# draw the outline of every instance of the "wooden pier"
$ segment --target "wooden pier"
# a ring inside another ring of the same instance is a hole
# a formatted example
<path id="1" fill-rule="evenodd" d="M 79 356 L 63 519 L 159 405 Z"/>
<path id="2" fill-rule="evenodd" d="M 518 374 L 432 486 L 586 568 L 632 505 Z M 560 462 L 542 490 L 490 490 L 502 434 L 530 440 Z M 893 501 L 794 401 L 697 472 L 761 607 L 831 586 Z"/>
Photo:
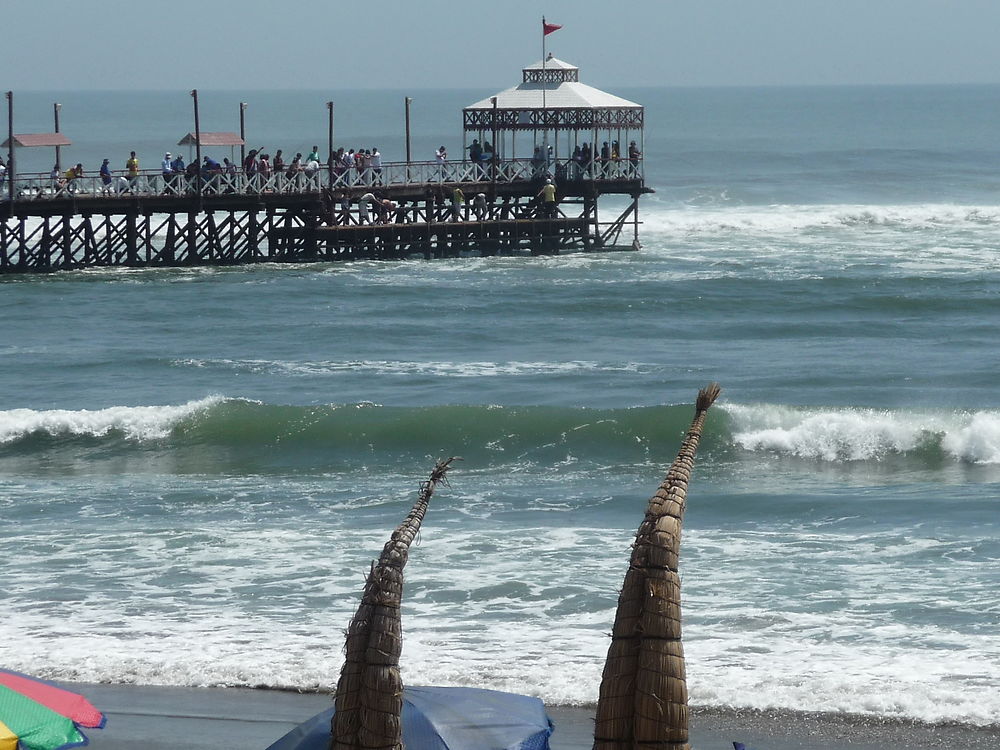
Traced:
<path id="1" fill-rule="evenodd" d="M 202 148 L 245 146 L 241 103 L 241 133 L 205 133 L 200 128 L 197 90 L 192 91 L 195 130 L 178 143 L 196 148 L 193 167 L 146 172 L 108 172 L 89 177 L 74 171 L 50 175 L 17 173 L 14 147 L 63 146 L 71 143 L 60 130 L 56 103 L 55 134 L 14 134 L 12 93 L 8 92 L 7 199 L 0 203 L 0 274 L 55 271 L 103 267 L 152 267 L 444 257 L 639 248 L 639 197 L 653 191 L 645 185 L 641 154 L 644 120 L 643 106 L 580 83 L 578 67 L 549 56 L 522 69 L 522 83 L 463 109 L 463 159 L 412 162 L 407 128 L 407 161 L 360 166 L 333 149 L 333 102 L 329 102 L 328 162 L 322 166 L 314 155 L 305 166 L 296 159 L 290 170 L 263 170 L 251 151 L 247 161 L 222 166 L 202 153 Z M 614 219 L 602 222 L 598 205 L 603 196 L 616 197 Z M 555 203 L 542 203 L 539 194 L 549 179 L 556 187 Z M 526 142 L 531 158 L 518 158 Z"/>
<path id="2" fill-rule="evenodd" d="M 557 182 L 557 211 L 554 217 L 543 216 L 536 196 L 545 180 L 521 169 L 522 165 L 506 165 L 504 181 L 471 179 L 474 175 L 458 168 L 434 181 L 423 181 L 436 165 L 385 165 L 379 178 L 362 176 L 355 185 L 326 170 L 309 181 L 271 178 L 270 182 L 233 175 L 197 186 L 164 183 L 160 174 L 143 175 L 132 187 L 113 192 L 96 177 L 72 189 L 48 185 L 44 177 L 19 180 L 17 199 L 0 203 L 0 273 L 46 272 L 101 267 L 157 267 L 286 262 L 455 257 L 463 254 L 496 255 L 523 253 L 537 254 L 638 247 L 638 200 L 649 189 L 627 163 L 614 169 Z M 615 195 L 628 199 L 627 207 L 611 222 L 601 222 L 598 210 L 600 196 Z M 395 206 L 387 211 L 362 200 L 369 193 Z M 452 200 L 456 187 L 466 199 L 456 208 Z"/>

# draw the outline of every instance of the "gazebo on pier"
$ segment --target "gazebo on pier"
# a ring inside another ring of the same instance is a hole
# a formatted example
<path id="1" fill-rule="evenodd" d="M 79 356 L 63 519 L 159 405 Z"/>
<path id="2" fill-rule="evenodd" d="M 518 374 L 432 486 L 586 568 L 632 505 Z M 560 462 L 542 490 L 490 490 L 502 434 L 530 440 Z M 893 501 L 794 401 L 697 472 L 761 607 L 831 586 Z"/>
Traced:
<path id="1" fill-rule="evenodd" d="M 628 145 L 634 140 L 640 153 L 643 148 L 644 106 L 579 82 L 579 67 L 550 56 L 546 59 L 524 68 L 521 83 L 471 105 L 462 110 L 465 139 L 472 132 L 481 142 L 490 141 L 499 157 L 504 160 L 530 156 L 539 145 L 552 148 L 552 156 L 557 165 L 570 159 L 576 147 L 588 143 L 595 158 L 599 157 L 602 145 L 607 142 L 610 150 L 617 143 L 618 163 L 626 168 L 619 176 L 641 177 L 641 165 L 628 165 Z"/>
<path id="2" fill-rule="evenodd" d="M 644 106 L 579 82 L 579 67 L 551 56 L 522 69 L 523 82 L 462 109 L 464 146 L 471 137 L 492 145 L 498 170 L 512 176 L 540 181 L 546 174 L 555 176 L 561 213 L 568 218 L 571 204 L 580 204 L 580 218 L 593 228 L 587 247 L 616 247 L 624 229 L 631 224 L 633 249 L 639 249 L 639 198 L 652 190 L 645 185 L 642 165 Z M 602 194 L 628 195 L 631 199 L 613 222 L 601 222 L 598 215 L 598 201 Z"/>

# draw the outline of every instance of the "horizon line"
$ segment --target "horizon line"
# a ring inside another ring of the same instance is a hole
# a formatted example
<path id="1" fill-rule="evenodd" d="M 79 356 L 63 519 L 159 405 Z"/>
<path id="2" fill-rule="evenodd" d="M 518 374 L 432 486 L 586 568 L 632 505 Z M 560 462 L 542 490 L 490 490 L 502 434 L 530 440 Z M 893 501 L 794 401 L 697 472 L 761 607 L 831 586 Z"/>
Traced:
<path id="1" fill-rule="evenodd" d="M 623 89 L 668 90 L 673 89 L 709 89 L 850 88 L 932 88 L 951 87 L 1000 86 L 1000 80 L 994 81 L 936 82 L 905 82 L 772 83 L 706 83 L 634 84 L 616 87 Z M 285 87 L 275 88 L 213 87 L 195 87 L 200 92 L 244 92 L 249 91 L 275 93 L 336 92 L 397 92 L 404 93 L 414 91 L 480 91 L 483 87 L 456 86 L 378 87 L 324 88 Z M 12 88 L 6 90 L 15 93 L 151 93 L 189 93 L 193 87 L 167 87 L 145 88 L 136 87 L 94 88 L 73 87 L 69 88 Z"/>

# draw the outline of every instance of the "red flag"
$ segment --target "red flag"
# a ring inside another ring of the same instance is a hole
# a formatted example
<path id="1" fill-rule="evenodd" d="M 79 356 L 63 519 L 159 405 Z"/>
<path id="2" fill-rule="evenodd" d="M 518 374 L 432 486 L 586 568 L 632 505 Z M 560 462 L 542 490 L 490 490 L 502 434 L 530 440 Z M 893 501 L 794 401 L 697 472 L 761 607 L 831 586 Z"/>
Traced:
<path id="1" fill-rule="evenodd" d="M 547 35 L 557 30 L 562 28 L 562 25 L 547 23 L 543 20 L 543 36 Z"/>

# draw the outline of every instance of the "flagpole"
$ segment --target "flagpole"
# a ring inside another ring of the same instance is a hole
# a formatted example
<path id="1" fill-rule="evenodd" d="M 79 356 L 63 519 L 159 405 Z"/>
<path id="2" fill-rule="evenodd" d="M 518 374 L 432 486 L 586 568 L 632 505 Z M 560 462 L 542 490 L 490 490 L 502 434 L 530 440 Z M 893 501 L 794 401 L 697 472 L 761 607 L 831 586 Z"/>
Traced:
<path id="1" fill-rule="evenodd" d="M 547 89 L 546 76 L 546 35 L 545 31 L 546 25 L 545 18 L 543 15 L 542 22 L 542 81 L 541 79 L 543 94 L 543 122 L 547 122 L 546 103 L 546 93 Z M 545 148 L 547 153 L 547 125 L 543 130 L 543 148 Z"/>
<path id="2" fill-rule="evenodd" d="M 545 81 L 546 59 L 546 44 L 545 23 L 545 19 L 543 15 L 542 22 L 542 27 L 543 31 L 542 38 L 542 69 L 543 73 L 542 77 L 543 95 L 543 111 L 546 105 L 546 86 Z"/>

